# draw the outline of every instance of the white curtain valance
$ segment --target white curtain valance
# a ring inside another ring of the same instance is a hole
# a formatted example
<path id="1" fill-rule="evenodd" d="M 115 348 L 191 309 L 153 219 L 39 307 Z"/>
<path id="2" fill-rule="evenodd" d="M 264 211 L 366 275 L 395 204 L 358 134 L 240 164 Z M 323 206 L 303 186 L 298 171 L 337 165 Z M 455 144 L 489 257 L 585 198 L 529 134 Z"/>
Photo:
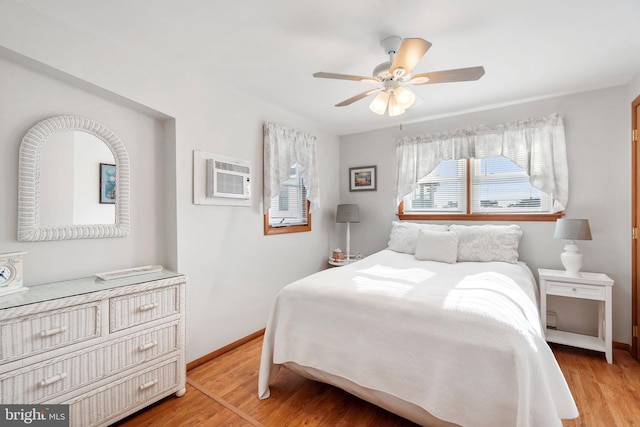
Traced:
<path id="1" fill-rule="evenodd" d="M 397 203 L 417 188 L 418 181 L 434 170 L 441 161 L 446 160 L 473 158 L 477 159 L 502 156 L 507 158 L 526 171 L 532 186 L 550 195 L 555 199 L 553 211 L 557 212 L 565 209 L 568 199 L 568 175 L 564 129 L 562 117 L 556 113 L 542 118 L 525 120 L 502 124 L 492 127 L 478 127 L 418 136 L 404 137 L 398 140 L 396 148 L 397 164 L 396 191 Z"/>
<path id="2" fill-rule="evenodd" d="M 265 122 L 264 128 L 264 213 L 268 212 L 272 198 L 278 195 L 282 184 L 290 179 L 291 167 L 296 164 L 300 166 L 300 172 L 307 190 L 307 198 L 310 202 L 310 212 L 315 211 L 320 206 L 318 172 L 316 156 L 316 137 L 298 130 L 288 128 L 272 122 Z"/>

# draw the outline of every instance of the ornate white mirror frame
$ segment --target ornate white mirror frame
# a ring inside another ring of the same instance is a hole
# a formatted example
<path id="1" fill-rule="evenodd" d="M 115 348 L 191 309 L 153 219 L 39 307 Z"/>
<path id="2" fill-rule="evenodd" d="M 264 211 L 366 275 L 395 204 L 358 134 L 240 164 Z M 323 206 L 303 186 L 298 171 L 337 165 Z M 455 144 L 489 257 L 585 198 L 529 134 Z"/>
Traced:
<path id="1" fill-rule="evenodd" d="M 33 126 L 24 137 L 21 143 L 19 153 L 18 225 L 18 241 L 35 241 L 119 237 L 128 235 L 130 223 L 129 209 L 130 201 L 130 167 L 128 155 L 123 144 L 115 134 L 105 127 L 89 119 L 77 116 L 57 116 L 42 121 Z M 114 224 L 64 225 L 40 226 L 40 187 L 41 155 L 43 145 L 52 134 L 63 131 L 79 131 L 89 133 L 104 142 L 113 154 L 116 165 L 116 189 L 115 220 Z"/>

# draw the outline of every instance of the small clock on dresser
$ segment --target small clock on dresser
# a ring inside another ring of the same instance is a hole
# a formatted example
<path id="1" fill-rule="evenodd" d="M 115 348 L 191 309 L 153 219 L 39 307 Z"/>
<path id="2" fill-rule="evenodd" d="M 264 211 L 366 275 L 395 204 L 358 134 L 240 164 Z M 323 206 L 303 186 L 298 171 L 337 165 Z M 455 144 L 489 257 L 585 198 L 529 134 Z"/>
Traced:
<path id="1" fill-rule="evenodd" d="M 14 252 L 12 253 L 0 254 L 0 296 L 28 290 L 23 285 L 23 261 L 22 256 L 27 252 Z"/>

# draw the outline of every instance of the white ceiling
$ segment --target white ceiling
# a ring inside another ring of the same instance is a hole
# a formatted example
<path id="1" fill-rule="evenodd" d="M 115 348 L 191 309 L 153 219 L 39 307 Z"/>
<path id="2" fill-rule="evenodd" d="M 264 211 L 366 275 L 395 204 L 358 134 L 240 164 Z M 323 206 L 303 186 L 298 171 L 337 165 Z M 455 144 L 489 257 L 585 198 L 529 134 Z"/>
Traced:
<path id="1" fill-rule="evenodd" d="M 223 84 L 236 85 L 310 119 L 329 132 L 341 135 L 539 98 L 626 84 L 640 74 L 640 1 L 635 0 L 421 0 L 120 0 L 15 0 L 27 7 L 131 50 L 139 50 L 141 58 L 183 69 L 186 76 L 191 71 L 206 72 Z M 372 87 L 366 83 L 313 78 L 312 73 L 319 71 L 370 76 L 374 66 L 389 59 L 378 43 L 388 35 L 423 38 L 434 44 L 415 69 L 415 73 L 481 65 L 487 72 L 479 81 L 419 86 L 414 89 L 425 103 L 396 118 L 376 115 L 368 109 L 369 99 L 339 109 L 333 105 Z"/>

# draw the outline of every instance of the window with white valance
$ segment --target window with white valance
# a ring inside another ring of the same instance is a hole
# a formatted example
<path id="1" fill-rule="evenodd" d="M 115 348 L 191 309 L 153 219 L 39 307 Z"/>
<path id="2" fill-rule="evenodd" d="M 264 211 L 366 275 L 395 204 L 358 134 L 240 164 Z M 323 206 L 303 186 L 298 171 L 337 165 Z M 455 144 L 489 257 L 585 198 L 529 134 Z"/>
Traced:
<path id="1" fill-rule="evenodd" d="M 419 181 L 436 169 L 441 162 L 449 160 L 472 159 L 484 159 L 502 157 L 509 159 L 526 173 L 531 186 L 553 198 L 553 212 L 559 212 L 565 209 L 568 199 L 568 176 L 563 119 L 558 113 L 545 117 L 502 124 L 492 127 L 479 127 L 418 136 L 406 137 L 399 140 L 396 147 L 397 163 L 396 195 L 398 203 L 419 187 Z"/>
<path id="2" fill-rule="evenodd" d="M 306 231 L 310 231 L 310 218 L 309 213 L 319 208 L 319 185 L 316 155 L 316 137 L 301 131 L 285 127 L 268 121 L 264 126 L 264 191 L 263 200 L 265 216 L 265 234 L 278 234 L 282 232 Z"/>

